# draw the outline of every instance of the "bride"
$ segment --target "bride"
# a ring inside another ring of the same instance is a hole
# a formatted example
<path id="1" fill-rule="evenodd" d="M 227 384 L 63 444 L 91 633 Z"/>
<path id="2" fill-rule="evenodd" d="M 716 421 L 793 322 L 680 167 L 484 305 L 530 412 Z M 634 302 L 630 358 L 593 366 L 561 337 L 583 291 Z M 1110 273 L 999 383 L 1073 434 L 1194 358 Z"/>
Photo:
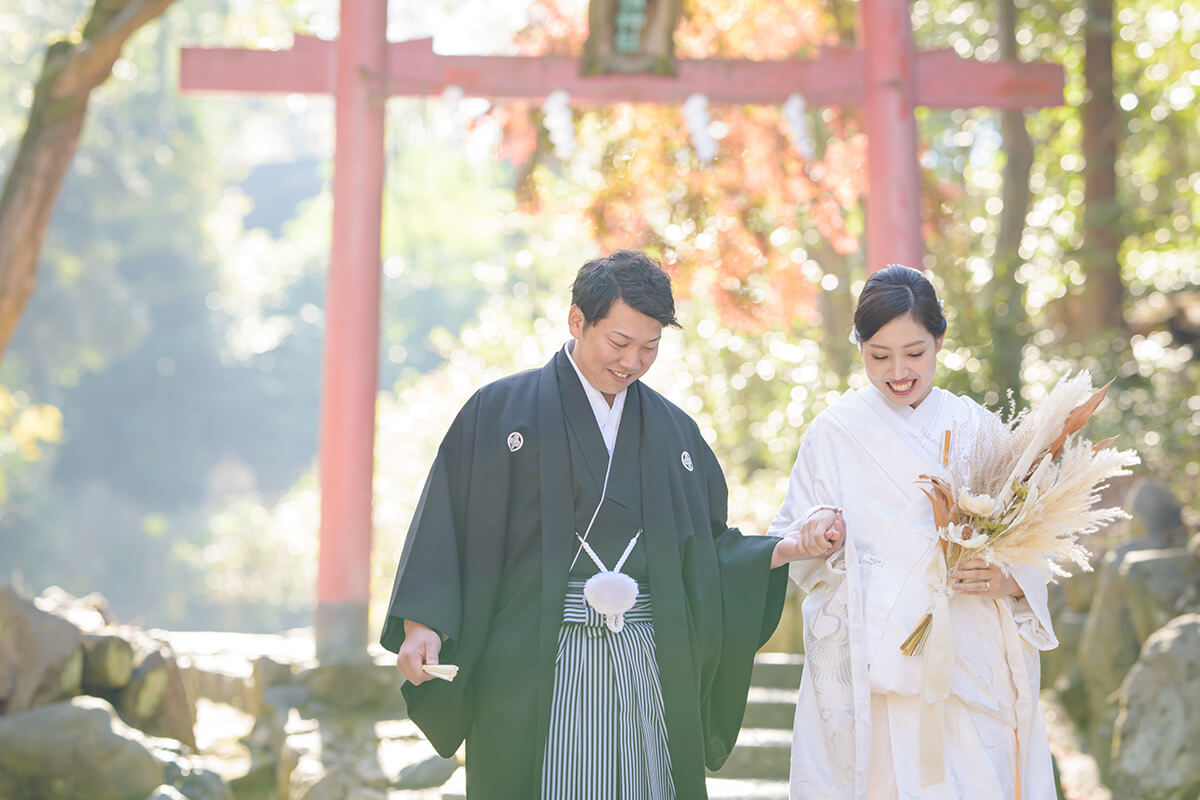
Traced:
<path id="1" fill-rule="evenodd" d="M 806 659 L 795 719 L 790 786 L 792 800 L 923 798 L 933 800 L 1053 800 L 1056 796 L 1047 738 L 1038 700 L 1040 677 L 1039 652 L 1057 646 L 1047 607 L 1045 582 L 1035 572 L 1004 575 L 998 568 L 973 559 L 951 574 L 953 592 L 937 592 L 943 562 L 930 504 L 916 482 L 920 474 L 946 476 L 947 433 L 985 410 L 969 399 L 935 388 L 932 381 L 947 322 L 933 286 L 918 270 L 893 265 L 870 276 L 857 303 L 853 339 L 860 349 L 869 385 L 846 393 L 813 421 L 799 450 L 785 500 L 768 533 L 782 536 L 802 522 L 814 506 L 841 507 L 846 528 L 845 548 L 827 559 L 793 563 L 790 574 L 805 594 L 802 606 Z M 942 637 L 931 636 L 920 655 L 907 656 L 900 646 L 925 613 L 941 609 Z"/>

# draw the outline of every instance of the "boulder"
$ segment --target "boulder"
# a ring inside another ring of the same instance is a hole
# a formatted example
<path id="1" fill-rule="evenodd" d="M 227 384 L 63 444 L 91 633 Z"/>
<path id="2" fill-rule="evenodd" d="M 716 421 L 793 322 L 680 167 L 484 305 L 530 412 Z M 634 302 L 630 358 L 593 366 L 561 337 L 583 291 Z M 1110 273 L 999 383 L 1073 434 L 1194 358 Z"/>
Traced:
<path id="1" fill-rule="evenodd" d="M 1088 618 L 1088 614 L 1065 608 L 1052 615 L 1054 629 L 1059 641 L 1059 647 L 1041 653 L 1041 678 L 1043 686 L 1053 686 L 1059 677 L 1076 667 L 1083 633 Z"/>
<path id="2" fill-rule="evenodd" d="M 328 797 L 347 798 L 386 798 L 390 781 L 381 764 L 379 736 L 375 719 L 353 714 L 322 715 L 318 718 L 302 718 L 297 714 L 289 721 L 286 738 L 278 764 L 278 791 L 281 797 L 293 800 L 323 800 Z"/>
<path id="3" fill-rule="evenodd" d="M 1125 584 L 1124 593 L 1128 603 L 1130 618 L 1139 641 L 1143 641 L 1177 615 L 1190 589 L 1200 581 L 1200 566 L 1184 547 L 1164 549 L 1140 550 L 1127 553 L 1118 570 Z"/>
<path id="4" fill-rule="evenodd" d="M 157 711 L 165 696 L 168 683 L 168 671 L 166 659 L 159 651 L 139 654 L 130 680 L 119 696 L 118 707 L 123 717 L 140 726 L 149 721 Z"/>
<path id="5" fill-rule="evenodd" d="M 298 730 L 293 723 L 293 730 L 285 734 L 277 763 L 278 794 L 282 797 L 288 797 L 289 786 L 306 776 L 314 779 L 324 774 L 321 760 L 321 747 L 322 743 L 319 727 L 314 720 L 310 725 Z"/>
<path id="6" fill-rule="evenodd" d="M 322 749 L 322 739 L 319 729 L 315 727 L 310 730 L 293 733 L 286 738 L 277 767 L 278 795 L 285 800 L 342 800 L 350 786 L 349 775 L 338 769 L 325 764 Z"/>
<path id="7" fill-rule="evenodd" d="M 58 586 L 49 586 L 34 600 L 38 607 L 45 611 L 64 618 L 86 633 L 96 633 L 116 622 L 106 599 L 98 592 L 77 598 Z"/>
<path id="8" fill-rule="evenodd" d="M 1081 670 L 1077 664 L 1068 668 L 1060 674 L 1051 686 L 1063 710 L 1077 728 L 1086 729 L 1090 713 L 1089 699 Z"/>
<path id="9" fill-rule="evenodd" d="M 1086 571 L 1071 565 L 1072 576 L 1050 586 L 1052 619 L 1057 623 L 1060 608 L 1086 614 L 1090 607 L 1098 585 L 1099 577 L 1096 571 Z"/>
<path id="10" fill-rule="evenodd" d="M 393 788 L 404 790 L 428 789 L 441 786 L 447 782 L 457 769 L 459 765 L 456 758 L 445 758 L 436 755 L 404 768 L 393 784 Z"/>
<path id="11" fill-rule="evenodd" d="M 41 800 L 143 800 L 163 783 L 163 768 L 145 746 L 141 734 L 122 723 L 107 700 L 79 695 L 69 701 L 42 706 L 0 719 L 0 800 L 21 800 L 32 797 Z"/>
<path id="12" fill-rule="evenodd" d="M 327 770 L 316 757 L 305 756 L 297 767 L 290 775 L 287 794 L 281 796 L 287 800 L 345 800 L 352 786 L 349 775 L 340 770 Z"/>
<path id="13" fill-rule="evenodd" d="M 287 800 L 387 800 L 388 792 L 386 788 L 363 783 L 358 775 L 345 764 L 327 765 L 314 755 L 305 753 L 290 774 L 287 793 L 281 796 Z"/>
<path id="14" fill-rule="evenodd" d="M 195 700 L 184 678 L 180 667 L 168 644 L 158 651 L 163 654 L 167 664 L 167 688 L 157 713 L 148 725 L 147 730 L 152 733 L 176 739 L 196 750 L 195 734 L 196 712 Z"/>
<path id="15" fill-rule="evenodd" d="M 279 760 L 288 732 L 288 723 L 294 716 L 298 721 L 299 715 L 293 715 L 292 711 L 307 700 L 307 695 L 302 686 L 273 686 L 264 688 L 259 695 L 258 712 L 252 729 L 244 741 L 256 762 L 262 761 L 274 764 Z"/>
<path id="16" fill-rule="evenodd" d="M 195 700 L 170 645 L 148 633 L 127 630 L 134 649 L 133 673 L 129 683 L 117 694 L 116 705 L 124 719 L 150 734 L 176 739 L 195 749 Z"/>
<path id="17" fill-rule="evenodd" d="M 231 785 L 237 797 L 279 796 L 280 787 L 286 787 L 283 774 L 284 768 L 280 766 L 289 732 L 289 722 L 293 722 L 292 733 L 301 719 L 298 713 L 293 713 L 298 705 L 306 701 L 306 693 L 302 686 L 269 686 L 256 691 L 257 714 L 252 728 L 243 741 L 250 754 L 250 764 L 246 774 L 234 780 Z"/>
<path id="18" fill-rule="evenodd" d="M 1194 744 L 1200 739 L 1200 613 L 1177 617 L 1148 638 L 1137 662 L 1121 685 L 1119 714 L 1113 743 L 1110 778 L 1115 797 L 1135 797 L 1141 800 L 1195 800 L 1200 793 L 1200 753 Z"/>
<path id="19" fill-rule="evenodd" d="M 112 633 L 99 632 L 84 634 L 82 639 L 83 649 L 83 661 L 82 684 L 84 690 L 91 693 L 104 692 L 123 687 L 129 683 L 133 674 L 133 647 L 127 640 Z"/>
<path id="20" fill-rule="evenodd" d="M 236 798 L 258 798 L 271 796 L 276 787 L 276 763 L 262 760 L 257 760 L 252 762 L 246 774 L 231 780 L 230 786 Z"/>
<path id="21" fill-rule="evenodd" d="M 404 709 L 404 700 L 400 690 L 405 680 L 393 663 L 376 664 L 367 662 L 354 664 L 324 664 L 300 671 L 296 677 L 296 682 L 306 688 L 311 699 L 316 703 L 333 710 L 385 710 L 400 711 Z"/>
<path id="22" fill-rule="evenodd" d="M 345 796 L 345 800 L 389 800 L 390 794 L 386 789 L 380 789 L 371 787 L 359 786 L 352 786 Z"/>
<path id="23" fill-rule="evenodd" d="M 1160 548 L 1185 546 L 1187 542 L 1187 532 L 1183 522 L 1181 505 L 1168 486 L 1157 481 L 1145 479 L 1136 482 L 1130 490 L 1127 500 L 1127 505 L 1138 533 L 1156 547 Z"/>
<path id="24" fill-rule="evenodd" d="M 194 800 L 193 798 L 189 798 L 174 787 L 169 785 L 161 785 L 145 800 Z"/>
<path id="25" fill-rule="evenodd" d="M 218 773 L 194 763 L 192 759 L 185 757 L 177 757 L 164 764 L 164 781 L 182 793 L 190 800 L 235 800 L 231 788 Z"/>
<path id="26" fill-rule="evenodd" d="M 0 714 L 12 714 L 64 699 L 78 693 L 81 687 L 83 661 L 80 630 L 71 623 L 41 609 L 31 600 L 18 593 L 12 586 L 0 585 Z"/>
<path id="27" fill-rule="evenodd" d="M 1135 543 L 1130 543 L 1108 552 L 1098 569 L 1097 589 L 1079 640 L 1078 661 L 1087 695 L 1087 718 L 1077 722 L 1098 725 L 1113 707 L 1110 698 L 1139 656 L 1140 643 L 1130 616 L 1120 573 L 1121 564 L 1126 554 L 1134 549 Z M 1108 751 L 1108 740 L 1089 742 L 1098 753 Z"/>
<path id="28" fill-rule="evenodd" d="M 183 743 L 170 739 L 154 737 L 146 737 L 144 741 L 151 754 L 163 765 L 163 784 L 185 796 L 189 800 L 235 800 L 232 791 L 220 774 L 204 766 L 196 756 L 190 754 Z"/>
<path id="29" fill-rule="evenodd" d="M 254 659 L 252 666 L 253 684 L 260 690 L 270 687 L 291 684 L 296 671 L 296 664 L 265 656 L 261 656 Z M 254 709 L 246 709 L 253 713 Z"/>
<path id="30" fill-rule="evenodd" d="M 1080 640 L 1079 661 L 1088 700 L 1086 724 L 1090 732 L 1089 745 L 1103 773 L 1107 774 L 1117 712 L 1114 695 L 1140 654 L 1143 641 L 1149 633 L 1187 605 L 1188 599 L 1194 597 L 1197 562 L 1186 550 L 1187 537 L 1180 506 L 1168 487 L 1153 480 L 1138 480 L 1131 489 L 1126 504 L 1132 514 L 1130 530 L 1137 537 L 1106 553 L 1096 575 L 1096 589 Z"/>
<path id="31" fill-rule="evenodd" d="M 384 772 L 378 753 L 379 741 L 371 731 L 366 734 L 355 738 L 350 742 L 351 746 L 342 754 L 339 762 L 351 771 L 356 785 L 366 789 L 379 790 L 386 790 L 390 783 L 388 776 Z"/>
<path id="32" fill-rule="evenodd" d="M 190 632 L 186 634 L 168 633 L 168 640 L 176 654 L 193 697 L 207 699 L 226 704 L 253 715 L 258 715 L 261 691 L 265 688 L 290 681 L 293 670 L 293 664 L 277 657 L 243 652 L 235 647 L 241 641 L 228 634 Z M 199 649 L 208 646 L 208 651 Z"/>

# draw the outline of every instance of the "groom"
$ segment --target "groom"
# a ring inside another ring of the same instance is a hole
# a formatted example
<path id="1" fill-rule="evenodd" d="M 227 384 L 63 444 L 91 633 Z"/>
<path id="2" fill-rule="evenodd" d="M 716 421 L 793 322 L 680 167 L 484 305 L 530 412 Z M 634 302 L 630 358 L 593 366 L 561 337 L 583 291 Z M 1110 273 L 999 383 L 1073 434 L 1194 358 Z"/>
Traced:
<path id="1" fill-rule="evenodd" d="M 656 260 L 638 251 L 622 250 L 585 263 L 574 280 L 568 326 L 572 338 L 541 368 L 513 375 L 481 388 L 460 411 L 437 453 L 406 541 L 381 642 L 397 654 L 410 715 L 444 757 L 466 742 L 467 793 L 472 800 L 649 798 L 659 800 L 705 798 L 705 767 L 719 769 L 732 749 L 742 720 L 753 657 L 778 624 L 790 560 L 826 556 L 842 544 L 830 511 L 818 511 L 799 532 L 786 538 L 744 535 L 726 524 L 727 488 L 720 467 L 692 418 L 640 381 L 656 358 L 664 326 L 678 326 L 669 279 Z M 617 613 L 598 601 L 593 577 L 603 571 L 607 580 L 636 584 L 636 596 Z M 423 667 L 441 663 L 461 668 L 454 681 L 431 680 Z"/>

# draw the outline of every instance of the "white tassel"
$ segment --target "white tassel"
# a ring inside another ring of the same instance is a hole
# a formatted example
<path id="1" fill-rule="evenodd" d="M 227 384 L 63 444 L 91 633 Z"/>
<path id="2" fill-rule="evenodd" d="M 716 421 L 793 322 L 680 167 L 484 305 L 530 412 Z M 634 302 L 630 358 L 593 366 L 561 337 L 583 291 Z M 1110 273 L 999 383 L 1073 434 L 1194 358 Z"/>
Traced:
<path id="1" fill-rule="evenodd" d="M 634 606 L 638 590 L 637 581 L 622 572 L 604 571 L 596 574 L 587 580 L 584 587 L 584 597 L 592 608 L 604 616 L 607 627 L 614 633 L 620 632 L 624 624 L 623 615 Z"/>
<path id="2" fill-rule="evenodd" d="M 620 632 L 624 625 L 623 615 L 632 608 L 636 601 L 638 590 L 637 581 L 620 571 L 622 567 L 631 553 L 642 531 L 640 530 L 631 538 L 613 570 L 608 570 L 584 538 L 576 534 L 581 543 L 581 547 L 597 566 L 600 571 L 587 580 L 584 586 L 584 598 L 593 609 L 604 616 L 607 627 L 614 633 Z"/>

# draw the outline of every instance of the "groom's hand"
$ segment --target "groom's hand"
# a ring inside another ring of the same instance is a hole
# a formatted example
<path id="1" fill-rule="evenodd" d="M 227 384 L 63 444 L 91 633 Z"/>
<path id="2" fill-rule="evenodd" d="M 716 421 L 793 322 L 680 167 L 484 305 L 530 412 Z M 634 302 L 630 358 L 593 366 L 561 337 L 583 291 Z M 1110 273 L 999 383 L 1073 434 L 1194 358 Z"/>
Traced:
<path id="1" fill-rule="evenodd" d="M 796 530 L 792 531 L 778 542 L 773 552 L 772 568 L 797 560 L 825 558 L 834 553 L 843 546 L 845 538 L 845 524 L 841 512 L 827 509 L 822 509 L 814 514 Z"/>
<path id="2" fill-rule="evenodd" d="M 405 639 L 399 650 L 395 664 L 404 677 L 414 685 L 419 685 L 431 678 L 423 669 L 424 664 L 438 664 L 442 641 L 441 636 L 431 628 L 411 620 L 404 620 Z"/>

